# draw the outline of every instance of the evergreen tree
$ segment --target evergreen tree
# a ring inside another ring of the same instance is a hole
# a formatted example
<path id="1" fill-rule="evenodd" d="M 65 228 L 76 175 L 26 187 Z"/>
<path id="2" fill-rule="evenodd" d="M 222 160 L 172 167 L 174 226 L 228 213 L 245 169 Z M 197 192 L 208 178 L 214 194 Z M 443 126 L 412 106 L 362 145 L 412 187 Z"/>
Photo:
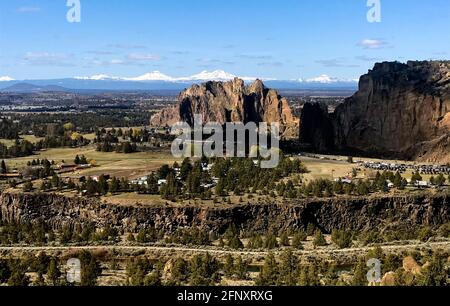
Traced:
<path id="1" fill-rule="evenodd" d="M 422 277 L 421 282 L 420 280 L 420 285 L 425 286 L 441 287 L 447 285 L 448 274 L 445 267 L 446 257 L 439 254 L 434 254 Z"/>
<path id="2" fill-rule="evenodd" d="M 16 261 L 12 263 L 11 272 L 11 274 L 8 280 L 8 286 L 15 287 L 25 287 L 29 285 L 30 284 L 30 280 L 26 273 L 28 269 L 28 267 L 24 264 L 18 261 Z"/>
<path id="3" fill-rule="evenodd" d="M 59 279 L 61 275 L 61 273 L 59 269 L 58 268 L 57 260 L 55 258 L 51 258 L 49 264 L 48 270 L 47 272 L 47 276 L 49 280 L 53 286 L 57 286 L 59 283 Z"/>
<path id="4" fill-rule="evenodd" d="M 90 252 L 83 250 L 80 255 L 79 258 L 81 262 L 81 286 L 95 286 L 97 281 L 98 276 L 100 275 L 102 270 L 99 263 L 94 256 Z"/>
<path id="5" fill-rule="evenodd" d="M 242 242 L 238 236 L 236 235 L 237 236 L 232 236 L 232 237 L 228 239 L 228 246 L 233 249 L 242 249 L 244 247 Z"/>
<path id="6" fill-rule="evenodd" d="M 3 260 L 0 260 L 0 284 L 4 283 L 5 282 L 9 279 L 11 275 L 11 271 L 9 266 L 7 262 Z"/>
<path id="7" fill-rule="evenodd" d="M 281 257 L 280 269 L 279 270 L 280 278 L 280 282 L 285 285 L 288 286 L 294 286 L 297 284 L 298 266 L 298 259 L 295 257 L 290 249 L 289 249 L 285 251 L 284 251 Z"/>
<path id="8" fill-rule="evenodd" d="M 314 236 L 314 240 L 313 243 L 314 247 L 322 246 L 326 246 L 327 244 L 327 243 L 323 234 L 319 229 L 317 229 Z"/>
<path id="9" fill-rule="evenodd" d="M 113 177 L 109 185 L 109 192 L 112 194 L 114 194 L 120 190 L 120 180 L 115 177 Z"/>
<path id="10" fill-rule="evenodd" d="M 187 178 L 189 174 L 190 174 L 193 169 L 191 162 L 189 158 L 185 158 L 182 163 L 180 170 L 180 179 L 184 181 L 186 181 Z"/>
<path id="11" fill-rule="evenodd" d="M 267 249 L 274 249 L 278 247 L 278 243 L 276 237 L 273 233 L 268 233 L 265 240 L 264 247 Z"/>
<path id="12" fill-rule="evenodd" d="M 354 267 L 353 272 L 353 276 L 351 284 L 354 286 L 366 286 L 367 284 L 367 274 L 368 270 L 364 258 L 360 258 Z"/>
<path id="13" fill-rule="evenodd" d="M 234 258 L 229 254 L 227 254 L 223 268 L 225 276 L 228 278 L 234 277 L 233 276 L 235 271 L 234 266 Z"/>
<path id="14" fill-rule="evenodd" d="M 149 194 L 158 194 L 159 190 L 158 182 L 154 174 L 152 174 L 148 177 L 147 184 L 147 190 Z"/>
<path id="15" fill-rule="evenodd" d="M 262 249 L 264 246 L 264 242 L 261 236 L 259 235 L 253 235 L 250 239 L 249 243 L 248 244 L 248 248 L 253 249 Z"/>
<path id="16" fill-rule="evenodd" d="M 216 259 L 215 259 L 208 253 L 205 255 L 197 255 L 193 257 L 189 263 L 190 279 L 190 285 L 195 286 L 204 286 L 213 285 L 217 282 L 219 277 L 218 272 L 219 265 Z"/>
<path id="17" fill-rule="evenodd" d="M 179 258 L 179 257 L 174 260 L 172 268 L 172 272 L 170 275 L 169 284 L 172 285 L 179 286 L 183 284 L 187 279 L 188 275 L 188 263 L 182 258 Z"/>
<path id="18" fill-rule="evenodd" d="M 106 177 L 103 175 L 102 174 L 99 178 L 98 183 L 99 192 L 103 195 L 105 195 L 107 194 L 109 190 L 109 186 Z"/>
<path id="19" fill-rule="evenodd" d="M 0 174 L 5 174 L 9 171 L 7 171 L 7 167 L 5 162 L 3 159 L 1 162 L 0 170 Z"/>
<path id="20" fill-rule="evenodd" d="M 256 280 L 256 285 L 259 286 L 273 286 L 277 285 L 278 281 L 278 275 L 279 271 L 278 269 L 278 265 L 273 254 L 274 253 L 269 253 L 266 257 L 265 259 L 264 264 Z"/>
<path id="21" fill-rule="evenodd" d="M 304 249 L 303 244 L 304 240 L 305 242 L 307 237 L 306 235 L 307 234 L 302 232 L 298 232 L 294 234 L 292 242 L 292 247 L 298 250 L 302 250 Z"/>
<path id="22" fill-rule="evenodd" d="M 351 233 L 344 230 L 340 230 L 334 229 L 332 232 L 331 237 L 332 241 L 340 248 L 342 249 L 350 247 L 352 243 L 352 235 Z"/>
<path id="23" fill-rule="evenodd" d="M 237 278 L 241 280 L 245 280 L 248 279 L 249 275 L 248 270 L 248 263 L 244 260 L 243 260 L 242 256 L 238 256 L 236 261 L 235 268 L 235 273 Z"/>
<path id="24" fill-rule="evenodd" d="M 154 287 L 161 286 L 161 271 L 158 269 L 156 269 L 145 277 L 144 280 L 144 286 L 150 287 Z"/>
<path id="25" fill-rule="evenodd" d="M 434 184 L 439 187 L 443 186 L 445 184 L 446 180 L 446 179 L 442 173 L 438 175 L 435 180 Z"/>
<path id="26" fill-rule="evenodd" d="M 24 183 L 23 187 L 23 191 L 26 192 L 31 192 L 33 189 L 33 183 L 30 181 L 28 181 Z"/>

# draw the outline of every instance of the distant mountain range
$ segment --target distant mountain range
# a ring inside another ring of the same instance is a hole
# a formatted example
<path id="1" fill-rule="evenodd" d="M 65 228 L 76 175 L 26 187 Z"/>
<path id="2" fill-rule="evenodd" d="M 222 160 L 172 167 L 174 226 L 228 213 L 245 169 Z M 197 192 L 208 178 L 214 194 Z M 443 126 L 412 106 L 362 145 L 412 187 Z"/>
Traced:
<path id="1" fill-rule="evenodd" d="M 178 90 L 180 91 L 195 84 L 210 81 L 228 81 L 233 79 L 237 76 L 220 70 L 210 72 L 206 71 L 187 77 L 174 78 L 158 71 L 151 72 L 137 77 L 119 77 L 102 74 L 85 77 L 78 77 L 59 79 L 35 80 L 14 80 L 9 77 L 0 77 L 0 91 L 5 92 L 23 92 L 25 93 L 34 92 L 57 91 L 70 92 L 95 90 L 110 91 L 116 91 Z M 357 89 L 357 80 L 343 80 L 323 75 L 318 77 L 304 80 L 280 80 L 261 78 L 267 86 L 277 89 L 294 90 L 303 90 L 308 89 L 321 90 L 334 89 L 353 90 Z M 246 82 L 251 82 L 257 79 L 256 77 L 239 77 Z"/>
<path id="2" fill-rule="evenodd" d="M 48 85 L 40 86 L 32 84 L 26 83 L 17 83 L 1 90 L 5 92 L 24 93 L 45 92 L 68 92 L 71 90 L 70 89 L 63 87 L 55 85 Z"/>

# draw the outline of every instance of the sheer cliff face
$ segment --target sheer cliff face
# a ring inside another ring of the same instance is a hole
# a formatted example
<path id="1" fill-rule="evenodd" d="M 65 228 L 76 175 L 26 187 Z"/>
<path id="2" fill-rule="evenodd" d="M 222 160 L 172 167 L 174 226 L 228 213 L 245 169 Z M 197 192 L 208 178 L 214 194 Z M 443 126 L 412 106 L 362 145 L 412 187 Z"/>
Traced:
<path id="1" fill-rule="evenodd" d="M 280 123 L 282 135 L 287 138 L 295 137 L 298 132 L 298 118 L 295 118 L 287 100 L 280 97 L 275 90 L 267 89 L 261 81 L 257 80 L 248 86 L 245 86 L 244 81 L 236 78 L 232 81 L 226 82 L 210 82 L 199 85 L 195 85 L 179 94 L 179 102 L 177 106 L 162 111 L 151 118 L 151 125 L 156 126 L 170 126 L 177 122 L 183 121 L 193 125 L 194 115 L 202 115 L 204 122 L 217 122 L 223 124 L 227 122 L 244 122 L 242 123 L 255 122 Z"/>
<path id="2" fill-rule="evenodd" d="M 195 227 L 207 231 L 222 233 L 232 224 L 249 232 L 261 233 L 261 232 L 299 229 L 306 229 L 308 224 L 313 224 L 327 232 L 337 229 L 368 231 L 376 228 L 381 231 L 391 227 L 414 228 L 426 226 L 438 226 L 450 220 L 450 198 L 445 195 L 426 196 L 422 195 L 375 197 L 358 197 L 327 199 L 314 199 L 298 200 L 281 204 L 254 204 L 230 205 L 222 207 L 194 206 L 131 205 L 118 205 L 101 202 L 97 199 L 69 198 L 60 195 L 48 194 L 26 194 L 2 193 L 0 197 L 0 221 L 15 223 L 37 222 L 43 220 L 56 231 L 68 226 L 74 227 L 94 223 L 99 229 L 109 226 L 125 232 L 136 232 L 143 228 L 155 227 L 167 233 L 174 232 L 180 228 Z"/>
<path id="3" fill-rule="evenodd" d="M 325 133 L 333 135 L 334 149 L 341 150 L 349 150 L 411 159 L 446 162 L 450 160 L 450 62 L 408 62 L 408 64 L 394 63 L 387 63 L 376 64 L 373 70 L 360 78 L 359 91 L 342 105 L 337 108 L 333 115 L 322 114 L 321 120 L 328 120 L 332 130 Z M 303 116 L 309 116 L 306 112 Z"/>

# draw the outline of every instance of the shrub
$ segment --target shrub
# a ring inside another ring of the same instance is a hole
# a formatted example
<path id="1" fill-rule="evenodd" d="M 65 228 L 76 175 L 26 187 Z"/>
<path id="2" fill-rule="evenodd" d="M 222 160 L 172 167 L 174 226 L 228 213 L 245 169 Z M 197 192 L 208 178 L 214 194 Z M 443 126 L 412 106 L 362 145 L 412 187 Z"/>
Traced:
<path id="1" fill-rule="evenodd" d="M 351 233 L 344 230 L 336 230 L 336 229 L 332 231 L 332 237 L 331 235 L 332 240 L 338 247 L 342 249 L 350 247 L 352 243 L 352 235 Z"/>

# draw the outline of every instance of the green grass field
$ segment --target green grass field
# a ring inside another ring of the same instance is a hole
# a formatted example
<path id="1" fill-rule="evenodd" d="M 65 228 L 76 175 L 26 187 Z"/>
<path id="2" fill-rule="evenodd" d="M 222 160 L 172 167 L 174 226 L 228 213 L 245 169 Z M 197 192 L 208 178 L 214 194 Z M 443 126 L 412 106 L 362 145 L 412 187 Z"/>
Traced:
<path id="1" fill-rule="evenodd" d="M 26 140 L 32 143 L 36 143 L 44 138 L 37 137 L 33 135 L 22 135 L 21 138 L 22 139 Z M 7 146 L 12 146 L 15 142 L 15 140 L 4 139 L 0 139 L 0 143 L 2 143 Z"/>
<path id="2" fill-rule="evenodd" d="M 142 152 L 130 154 L 126 154 L 111 152 L 97 152 L 93 146 L 89 146 L 82 148 L 66 148 L 50 149 L 46 151 L 42 151 L 32 156 L 10 159 L 6 160 L 7 164 L 9 168 L 16 168 L 20 169 L 26 166 L 28 162 L 34 159 L 46 159 L 55 161 L 55 163 L 60 163 L 64 161 L 67 163 L 72 163 L 76 155 L 85 155 L 87 159 L 95 161 L 96 167 L 76 172 L 65 176 L 95 175 L 108 174 L 112 176 L 134 178 L 148 173 L 157 169 L 164 164 L 168 164 L 172 165 L 175 161 L 179 161 L 171 155 L 169 151 L 165 152 Z"/>

